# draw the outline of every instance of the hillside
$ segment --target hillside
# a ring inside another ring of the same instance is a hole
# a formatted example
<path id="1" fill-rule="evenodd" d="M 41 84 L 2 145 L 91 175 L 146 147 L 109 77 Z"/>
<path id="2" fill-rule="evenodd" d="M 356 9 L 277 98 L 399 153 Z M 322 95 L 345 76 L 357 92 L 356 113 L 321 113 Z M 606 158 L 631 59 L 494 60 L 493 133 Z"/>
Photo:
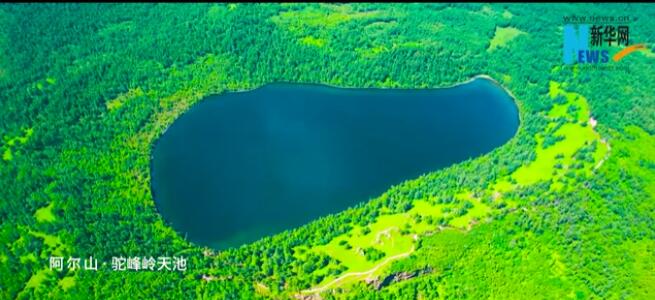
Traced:
<path id="1" fill-rule="evenodd" d="M 0 4 L 0 299 L 125 298 L 185 299 L 190 298 L 243 299 L 272 298 L 427 299 L 543 299 L 653 299 L 655 260 L 655 119 L 654 6 L 646 4 L 313 4 Z M 178 233 L 158 214 L 150 188 L 150 165 L 152 145 L 175 119 L 207 95 L 252 89 L 273 82 L 315 83 L 356 88 L 441 88 L 464 82 L 482 74 L 493 79 L 515 97 L 521 121 L 517 136 L 488 154 L 396 184 L 380 195 L 344 211 L 234 249 L 216 251 L 193 244 Z M 630 14 L 630 41 L 649 46 L 613 63 L 614 69 L 598 69 L 562 63 L 563 16 L 608 14 Z M 186 256 L 187 271 L 112 271 L 111 258 L 161 256 Z M 104 260 L 97 270 L 50 270 L 50 257 L 74 257 Z"/>

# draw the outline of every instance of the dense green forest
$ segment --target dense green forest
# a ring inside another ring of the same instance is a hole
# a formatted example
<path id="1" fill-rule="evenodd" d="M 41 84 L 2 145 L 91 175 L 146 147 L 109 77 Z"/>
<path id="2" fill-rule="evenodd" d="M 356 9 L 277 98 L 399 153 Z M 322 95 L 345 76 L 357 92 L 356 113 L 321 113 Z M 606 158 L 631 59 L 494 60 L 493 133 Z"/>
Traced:
<path id="1" fill-rule="evenodd" d="M 655 294 L 655 54 L 655 6 L 645 4 L 312 4 L 0 4 L 0 283 L 0 299 L 131 298 L 188 299 L 324 298 L 373 299 L 497 298 L 502 299 L 653 299 Z M 347 210 L 235 249 L 215 251 L 194 245 L 173 230 L 157 212 L 150 190 L 150 156 L 153 143 L 178 116 L 206 95 L 254 88 L 270 82 L 320 83 L 346 87 L 435 88 L 461 83 L 481 73 L 493 78 L 516 98 L 521 120 L 519 132 L 508 143 L 483 156 L 394 185 L 386 192 Z M 630 43 L 645 43 L 648 47 L 613 63 L 626 69 L 592 69 L 562 64 L 563 16 L 580 15 L 619 15 L 630 15 Z M 186 272 L 113 271 L 110 265 L 100 265 L 97 271 L 56 271 L 49 268 L 50 256 L 94 257 L 108 262 L 115 256 L 187 256 Z M 382 231 L 389 224 L 403 225 L 388 236 L 398 247 L 377 247 L 366 239 Z M 362 251 L 362 260 L 347 261 L 354 248 Z"/>

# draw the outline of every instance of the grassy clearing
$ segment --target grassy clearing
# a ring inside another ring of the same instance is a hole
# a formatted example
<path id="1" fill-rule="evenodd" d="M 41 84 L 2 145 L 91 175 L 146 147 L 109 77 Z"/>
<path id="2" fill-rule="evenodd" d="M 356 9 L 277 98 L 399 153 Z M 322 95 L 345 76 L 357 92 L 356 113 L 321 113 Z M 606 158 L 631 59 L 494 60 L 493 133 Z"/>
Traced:
<path id="1" fill-rule="evenodd" d="M 260 282 L 258 282 L 254 284 L 254 287 L 256 291 L 259 295 L 265 296 L 269 296 L 270 294 L 270 290 L 267 286 Z"/>
<path id="2" fill-rule="evenodd" d="M 48 249 L 50 254 L 56 256 L 64 256 L 65 252 L 68 252 L 69 248 L 68 246 L 64 244 L 58 236 L 52 235 L 37 231 L 29 230 L 29 233 L 34 236 L 43 239 L 44 244 Z M 42 254 L 42 257 L 46 252 L 45 250 Z"/>
<path id="3" fill-rule="evenodd" d="M 422 235 L 433 232 L 439 232 L 446 228 L 458 229 L 464 232 L 477 222 L 492 214 L 494 209 L 484 203 L 471 191 L 463 191 L 454 195 L 456 202 L 447 204 L 436 204 L 428 199 L 414 201 L 412 209 L 404 213 L 380 215 L 375 222 L 366 227 L 356 226 L 349 232 L 335 238 L 328 244 L 311 248 L 296 248 L 296 252 L 306 251 L 318 254 L 325 254 L 339 261 L 347 270 L 337 276 L 328 276 L 312 290 L 322 291 L 327 288 L 344 287 L 349 284 L 384 273 L 384 266 L 379 266 L 389 258 L 406 254 L 414 249 L 416 240 Z M 503 193 L 514 189 L 519 186 L 527 186 L 541 181 L 554 180 L 553 186 L 563 187 L 564 175 L 568 167 L 576 162 L 574 156 L 579 150 L 592 143 L 597 143 L 596 149 L 593 153 L 593 163 L 585 162 L 581 172 L 592 173 L 596 164 L 605 158 L 608 149 L 589 123 L 590 116 L 589 107 L 586 100 L 582 95 L 564 90 L 558 83 L 551 81 L 549 95 L 552 100 L 562 97 L 547 114 L 551 121 L 546 130 L 535 135 L 537 143 L 536 159 L 530 163 L 519 168 L 511 174 L 500 179 L 485 191 L 478 191 L 477 195 L 495 195 L 494 198 L 500 197 Z M 549 253 L 550 261 L 554 273 L 565 272 L 558 253 Z M 370 247 L 382 251 L 386 255 L 373 261 L 367 260 L 362 250 Z M 462 203 L 469 203 L 466 210 L 462 210 Z M 544 145 L 546 139 L 551 139 L 550 145 Z M 509 208 L 517 205 L 509 201 Z M 557 137 L 556 142 L 552 142 L 552 137 Z"/>
<path id="4" fill-rule="evenodd" d="M 594 154 L 594 159 L 598 162 L 606 155 L 607 149 L 600 136 L 588 122 L 591 118 L 587 100 L 580 94 L 565 91 L 557 82 L 550 82 L 549 95 L 552 100 L 563 97 L 565 102 L 554 105 L 547 115 L 552 121 L 545 132 L 538 133 L 535 137 L 538 145 L 536 151 L 536 159 L 531 163 L 517 169 L 510 177 L 499 180 L 494 186 L 494 190 L 502 193 L 511 190 L 518 185 L 525 186 L 548 180 L 561 178 L 567 168 L 574 162 L 572 157 L 581 148 L 594 142 L 599 143 Z M 544 148 L 544 140 L 549 137 L 559 137 L 559 140 L 552 145 Z M 557 119 L 562 119 L 566 122 L 557 128 Z M 584 169 L 590 173 L 594 166 L 589 166 Z"/>
<path id="5" fill-rule="evenodd" d="M 321 38 L 316 38 L 312 36 L 306 36 L 300 40 L 301 44 L 312 46 L 319 47 L 319 48 L 324 46 L 326 42 L 326 40 Z"/>
<path id="6" fill-rule="evenodd" d="M 335 4 L 321 4 L 314 6 L 305 6 L 301 9 L 295 9 L 295 4 L 288 4 L 289 10 L 285 10 L 270 18 L 271 22 L 295 35 L 300 44 L 312 47 L 322 48 L 329 45 L 331 36 L 329 31 L 344 23 L 356 20 L 376 20 L 377 17 L 382 17 L 386 14 L 381 11 L 358 11 L 348 4 L 333 5 Z M 370 55 L 375 53 L 365 51 L 365 55 Z M 383 25 L 382 29 L 387 25 L 382 22 L 376 22 Z"/>
<path id="7" fill-rule="evenodd" d="M 2 152 L 2 159 L 5 161 L 10 161 L 14 159 L 14 155 L 11 148 L 20 145 L 26 144 L 29 139 L 33 133 L 33 128 L 23 128 L 24 136 L 14 136 L 16 137 L 5 136 L 3 137 L 2 144 L 0 147 L 0 152 Z"/>
<path id="8" fill-rule="evenodd" d="M 506 10 L 505 10 L 502 15 L 503 17 L 503 18 L 507 19 L 511 19 L 513 16 L 513 15 L 510 11 Z"/>
<path id="9" fill-rule="evenodd" d="M 30 231 L 30 232 L 33 236 L 38 237 L 43 239 L 45 244 L 50 247 L 56 247 L 61 244 L 61 242 L 60 238 L 56 236 L 43 233 L 42 232 Z"/>
<path id="10" fill-rule="evenodd" d="M 52 210 L 54 206 L 54 202 L 50 202 L 47 206 L 37 209 L 34 215 L 34 216 L 38 222 L 51 222 L 55 220 L 56 219 L 54 214 L 53 214 Z"/>
<path id="11" fill-rule="evenodd" d="M 564 139 L 553 146 L 543 149 L 541 147 L 544 139 L 539 139 L 537 154 L 537 159 L 532 163 L 518 169 L 512 176 L 518 184 L 524 186 L 536 183 L 540 181 L 548 180 L 557 175 L 553 173 L 559 172 L 555 168 L 557 164 L 570 165 L 571 161 L 571 156 L 579 149 L 596 138 L 595 134 L 590 128 L 586 128 L 576 124 L 566 123 L 555 132 L 555 135 L 564 137 Z M 557 157 L 562 155 L 562 159 Z"/>
<path id="12" fill-rule="evenodd" d="M 37 263 L 38 261 L 38 260 L 37 256 L 33 253 L 31 253 L 24 255 L 20 256 L 19 261 L 20 259 L 21 264 L 27 264 L 31 262 Z"/>
<path id="13" fill-rule="evenodd" d="M 470 209 L 469 209 L 467 213 L 462 216 L 453 219 L 448 223 L 453 227 L 464 229 L 470 225 L 472 221 L 481 219 L 486 216 L 491 212 L 491 208 L 477 200 L 471 201 L 474 206 Z"/>
<path id="14" fill-rule="evenodd" d="M 312 251 L 325 253 L 338 260 L 349 269 L 347 272 L 361 272 L 371 268 L 375 265 L 377 261 L 368 261 L 362 251 L 365 248 L 372 247 L 385 253 L 385 257 L 408 251 L 412 246 L 412 237 L 409 235 L 401 235 L 399 225 L 411 223 L 410 214 L 394 214 L 388 215 L 380 216 L 376 222 L 366 227 L 356 227 L 349 233 L 336 238 L 326 245 L 315 247 Z M 344 243 L 341 241 L 345 241 L 350 245 L 350 249 L 339 243 Z"/>
<path id="15" fill-rule="evenodd" d="M 48 269 L 42 269 L 36 273 L 31 276 L 25 287 L 26 289 L 33 288 L 37 288 L 43 281 L 47 279 L 47 277 L 54 272 Z"/>
<path id="16" fill-rule="evenodd" d="M 636 288 L 635 290 L 640 293 L 634 295 L 635 298 L 644 299 L 648 299 L 653 297 L 652 287 L 655 286 L 655 274 L 653 271 L 655 268 L 655 260 L 652 260 L 652 252 L 655 247 L 655 243 L 651 240 L 643 240 L 636 242 L 626 242 L 625 248 L 632 252 L 631 257 L 635 258 L 632 268 L 634 276 L 633 281 Z"/>
<path id="17" fill-rule="evenodd" d="M 378 45 L 371 48 L 358 48 L 354 50 L 362 57 L 367 58 L 373 58 L 384 52 L 388 52 L 389 50 L 386 46 L 382 45 Z"/>
<path id="18" fill-rule="evenodd" d="M 143 91 L 140 87 L 135 88 L 137 89 L 131 89 L 128 91 L 111 100 L 106 103 L 106 106 L 109 111 L 111 111 L 115 110 L 119 108 L 125 103 L 130 100 L 144 96 L 145 93 Z"/>
<path id="19" fill-rule="evenodd" d="M 13 159 L 13 155 L 11 149 L 6 147 L 2 155 L 2 159 L 5 161 L 11 161 Z"/>
<path id="20" fill-rule="evenodd" d="M 496 27 L 496 30 L 494 36 L 491 40 L 487 51 L 493 51 L 498 48 L 506 46 L 510 41 L 521 35 L 526 33 L 516 28 L 512 27 Z"/>
<path id="21" fill-rule="evenodd" d="M 61 288 L 65 291 L 69 289 L 75 285 L 76 283 L 75 277 L 69 276 L 62 278 L 58 283 Z"/>
<path id="22" fill-rule="evenodd" d="M 417 200 L 411 209 L 404 213 L 382 215 L 373 223 L 365 227 L 357 226 L 349 232 L 334 239 L 328 244 L 307 249 L 295 248 L 296 252 L 312 251 L 318 254 L 322 253 L 340 261 L 341 265 L 346 267 L 346 271 L 338 276 L 327 276 L 315 289 L 319 289 L 325 285 L 336 286 L 333 281 L 338 280 L 338 286 L 344 286 L 371 277 L 381 274 L 392 259 L 401 259 L 413 251 L 417 239 L 423 234 L 439 230 L 439 224 L 435 223 L 430 224 L 423 218 L 442 218 L 451 219 L 447 226 L 463 229 L 469 226 L 472 220 L 480 218 L 487 215 L 491 212 L 491 208 L 472 197 L 470 192 L 463 192 L 455 197 L 468 200 L 474 205 L 462 216 L 456 216 L 455 204 L 433 204 L 425 200 Z M 384 252 L 384 256 L 376 260 L 367 260 L 362 250 L 371 247 Z"/>
<path id="23" fill-rule="evenodd" d="M 343 5 L 321 4 L 320 7 L 311 6 L 303 8 L 302 10 L 290 10 L 284 11 L 277 15 L 272 17 L 271 21 L 276 24 L 285 28 L 294 33 L 300 33 L 307 27 L 313 27 L 332 28 L 340 24 L 354 19 L 371 18 L 380 15 L 381 11 L 371 11 L 363 12 L 353 11 L 351 5 Z"/>

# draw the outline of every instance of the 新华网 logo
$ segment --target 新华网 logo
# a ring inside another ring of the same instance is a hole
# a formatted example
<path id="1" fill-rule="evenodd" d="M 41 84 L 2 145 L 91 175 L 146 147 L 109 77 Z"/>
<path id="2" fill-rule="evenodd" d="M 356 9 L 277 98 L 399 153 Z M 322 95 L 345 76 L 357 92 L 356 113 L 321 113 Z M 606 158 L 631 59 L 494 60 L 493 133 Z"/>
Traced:
<path id="1" fill-rule="evenodd" d="M 566 24 L 564 28 L 563 59 L 565 64 L 600 64 L 607 63 L 611 60 L 618 61 L 628 54 L 636 50 L 645 48 L 645 45 L 639 44 L 629 46 L 630 38 L 629 25 L 622 25 L 616 26 L 612 25 Z M 610 57 L 610 50 L 617 46 L 625 46 L 623 48 Z"/>

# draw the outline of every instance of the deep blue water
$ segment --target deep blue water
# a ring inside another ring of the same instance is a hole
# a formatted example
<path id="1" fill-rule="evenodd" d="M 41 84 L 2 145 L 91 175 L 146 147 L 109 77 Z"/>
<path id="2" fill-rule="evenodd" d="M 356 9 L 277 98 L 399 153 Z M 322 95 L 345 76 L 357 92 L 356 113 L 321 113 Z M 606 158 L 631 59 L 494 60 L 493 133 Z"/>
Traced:
<path id="1" fill-rule="evenodd" d="M 193 107 L 174 122 L 158 141 L 153 151 L 152 172 L 152 187 L 158 211 L 176 230 L 193 242 L 219 249 L 236 246 L 304 224 L 316 218 L 341 211 L 360 202 L 376 197 L 395 184 L 485 153 L 503 144 L 516 133 L 519 123 L 517 108 L 509 95 L 500 87 L 487 79 L 477 79 L 469 83 L 452 88 L 413 90 L 383 89 L 345 89 L 316 85 L 290 84 L 271 84 L 251 91 L 210 96 Z"/>

